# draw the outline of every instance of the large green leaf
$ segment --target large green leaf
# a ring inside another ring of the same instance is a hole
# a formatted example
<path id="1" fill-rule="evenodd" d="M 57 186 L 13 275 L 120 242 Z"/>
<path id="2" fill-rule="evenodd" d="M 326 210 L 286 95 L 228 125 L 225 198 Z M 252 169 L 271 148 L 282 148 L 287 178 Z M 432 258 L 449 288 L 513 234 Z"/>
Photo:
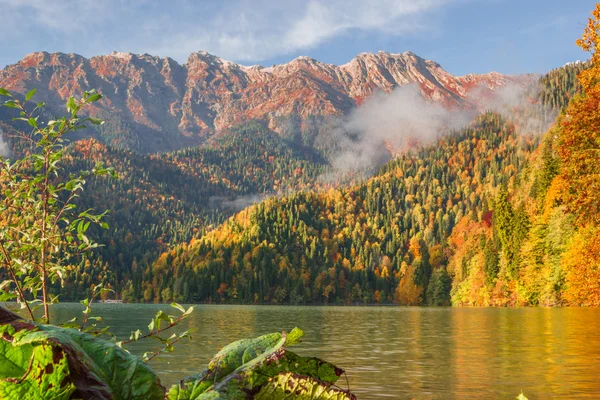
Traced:
<path id="1" fill-rule="evenodd" d="M 19 378 L 23 376 L 26 367 L 32 355 L 32 346 L 22 346 L 18 347 L 14 346 L 8 341 L 4 340 L 0 340 L 0 367 L 0 379 L 9 378 Z M 13 327 L 9 325 L 0 326 L 0 336 L 5 337 L 13 337 L 15 331 Z"/>
<path id="2" fill-rule="evenodd" d="M 41 345 L 37 346 L 27 345 L 22 346 L 10 344 L 11 333 L 15 331 L 9 326 L 0 326 L 0 354 L 0 399 L 41 399 L 45 398 L 60 399 L 67 399 L 75 392 L 76 388 L 69 378 L 69 371 L 68 362 L 65 354 L 60 348 L 50 345 Z"/>
<path id="3" fill-rule="evenodd" d="M 266 352 L 273 352 L 275 349 L 280 348 L 285 344 L 285 337 L 280 333 L 274 333 L 265 335 L 252 339 L 241 339 L 226 346 L 218 353 L 217 353 L 209 363 L 207 368 L 201 373 L 185 378 L 182 382 L 183 391 L 177 384 L 171 389 L 170 394 L 173 398 L 182 399 L 193 399 L 197 398 L 208 389 L 221 380 L 248 362 L 253 360 L 258 356 Z M 293 331 L 295 336 L 301 336 L 302 332 L 298 329 Z"/>
<path id="4" fill-rule="evenodd" d="M 181 385 L 174 385 L 169 393 L 169 397 L 173 399 L 185 400 L 190 399 L 199 399 L 201 395 L 215 384 L 242 366 L 247 362 L 253 360 L 258 355 L 268 351 L 273 351 L 274 348 L 281 347 L 285 344 L 285 338 L 280 333 L 276 333 L 261 336 L 253 339 L 243 339 L 232 343 L 226 346 L 218 353 L 213 358 L 206 369 L 200 373 L 186 378 L 182 380 Z"/>
<path id="5" fill-rule="evenodd" d="M 284 393 L 294 380 L 287 381 L 283 377 L 289 374 L 300 379 L 303 391 L 296 390 L 280 398 L 354 399 L 354 396 L 345 391 L 331 387 L 344 371 L 331 364 L 316 358 L 301 357 L 287 350 L 285 346 L 298 343 L 303 332 L 296 328 L 288 334 L 271 334 L 252 339 L 240 340 L 225 347 L 213 358 L 206 369 L 200 374 L 186 378 L 178 385 L 174 385 L 169 392 L 169 399 L 175 400 L 243 399 L 254 398 L 269 398 L 266 393 L 277 395 Z M 295 397 L 294 392 L 298 392 L 299 397 Z M 313 393 L 317 397 L 309 397 Z"/>
<path id="6" fill-rule="evenodd" d="M 285 349 L 284 350 L 271 355 L 265 359 L 260 361 L 260 365 L 257 365 L 252 373 L 246 370 L 245 379 L 252 387 L 260 386 L 271 380 L 270 378 L 275 376 L 283 372 L 288 372 L 292 371 L 296 374 L 315 378 L 327 384 L 335 384 L 344 371 L 332 364 L 317 358 L 302 357 Z"/>
<path id="7" fill-rule="evenodd" d="M 68 398 L 72 396 L 76 398 L 119 399 L 164 399 L 164 389 L 155 373 L 138 358 L 126 352 L 114 344 L 75 330 L 30 323 L 13 317 L 0 326 L 1 339 L 0 343 L 3 356 L 0 356 L 0 378 L 1 398 L 15 399 L 30 398 Z M 9 313 L 0 308 L 0 324 Z"/>
<path id="8" fill-rule="evenodd" d="M 138 358 L 123 350 L 113 343 L 102 340 L 77 330 L 27 322 L 0 307 L 0 399 L 68 399 L 72 398 L 95 399 L 163 399 L 165 392 L 154 372 Z M 344 371 L 331 364 L 316 358 L 301 357 L 287 350 L 286 346 L 297 344 L 304 333 L 296 328 L 289 333 L 275 333 L 238 341 L 223 348 L 210 362 L 207 368 L 199 374 L 186 378 L 172 387 L 168 394 L 170 400 L 249 399 L 331 399 L 340 400 L 355 399 L 354 395 L 333 386 Z"/>

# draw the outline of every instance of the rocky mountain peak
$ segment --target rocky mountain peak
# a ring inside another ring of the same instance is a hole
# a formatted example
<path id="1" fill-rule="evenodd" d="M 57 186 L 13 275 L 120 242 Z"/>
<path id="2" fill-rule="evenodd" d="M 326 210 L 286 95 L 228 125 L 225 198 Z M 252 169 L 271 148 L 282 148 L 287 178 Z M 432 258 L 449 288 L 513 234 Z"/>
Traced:
<path id="1" fill-rule="evenodd" d="M 76 54 L 38 52 L 26 56 L 19 62 L 0 71 L 0 86 L 22 94 L 34 87 L 38 88 L 38 100 L 46 102 L 52 111 L 59 112 L 65 99 L 89 89 L 96 89 L 106 97 L 92 112 L 112 116 L 136 135 L 146 151 L 162 151 L 202 142 L 206 136 L 253 118 L 265 120 L 272 129 L 279 130 L 281 118 L 292 115 L 303 119 L 309 116 L 341 115 L 360 105 L 377 90 L 389 93 L 397 87 L 409 84 L 417 85 L 425 98 L 452 107 L 478 107 L 468 99 L 470 90 L 482 86 L 492 91 L 516 80 L 526 81 L 531 78 L 517 78 L 495 73 L 455 77 L 443 69 L 438 63 L 424 59 L 411 52 L 395 54 L 382 51 L 375 53 L 361 53 L 344 65 L 338 66 L 324 63 L 304 55 L 286 63 L 270 67 L 246 66 L 231 62 L 204 51 L 190 54 L 184 66 L 169 58 L 120 52 L 86 58 Z"/>

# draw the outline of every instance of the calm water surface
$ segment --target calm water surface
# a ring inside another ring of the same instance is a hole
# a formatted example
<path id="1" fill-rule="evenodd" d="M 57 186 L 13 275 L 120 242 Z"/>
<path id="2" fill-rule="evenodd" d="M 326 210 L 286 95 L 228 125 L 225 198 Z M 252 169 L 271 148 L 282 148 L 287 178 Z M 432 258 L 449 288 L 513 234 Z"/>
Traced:
<path id="1" fill-rule="evenodd" d="M 198 305 L 186 325 L 197 330 L 192 340 L 179 344 L 175 352 L 158 358 L 150 362 L 167 386 L 187 375 L 198 372 L 221 347 L 237 339 L 299 327 L 306 332 L 304 342 L 292 350 L 304 355 L 314 355 L 328 360 L 347 370 L 348 384 L 360 399 L 394 398 L 399 399 L 513 399 L 523 390 L 530 400 L 554 398 L 600 398 L 600 309 L 529 309 L 353 307 L 219 306 Z M 169 310 L 168 305 L 100 304 L 95 307 L 95 314 L 102 315 L 114 333 L 121 337 L 128 337 L 131 330 L 146 327 L 152 315 L 159 309 Z M 74 304 L 61 304 L 54 309 L 54 319 L 66 320 L 80 312 L 81 306 Z M 154 342 L 137 343 L 131 350 L 139 354 L 149 350 Z M 342 378 L 339 385 L 345 387 L 347 382 Z"/>

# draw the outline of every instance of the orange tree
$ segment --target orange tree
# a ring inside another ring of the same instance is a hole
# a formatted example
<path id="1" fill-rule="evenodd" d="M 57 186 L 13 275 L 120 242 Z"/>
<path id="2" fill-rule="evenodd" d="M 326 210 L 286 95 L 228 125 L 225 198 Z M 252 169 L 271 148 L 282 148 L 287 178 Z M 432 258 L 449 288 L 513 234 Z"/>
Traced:
<path id="1" fill-rule="evenodd" d="M 600 3 L 594 10 L 582 37 L 576 42 L 582 49 L 591 52 L 591 67 L 581 72 L 578 78 L 582 88 L 582 93 L 571 101 L 565 113 L 559 120 L 560 131 L 557 149 L 561 162 L 561 168 L 560 175 L 567 184 L 563 193 L 566 204 L 571 212 L 575 214 L 580 224 L 587 222 L 600 223 L 600 84 L 600 39 L 598 35 L 600 28 Z"/>

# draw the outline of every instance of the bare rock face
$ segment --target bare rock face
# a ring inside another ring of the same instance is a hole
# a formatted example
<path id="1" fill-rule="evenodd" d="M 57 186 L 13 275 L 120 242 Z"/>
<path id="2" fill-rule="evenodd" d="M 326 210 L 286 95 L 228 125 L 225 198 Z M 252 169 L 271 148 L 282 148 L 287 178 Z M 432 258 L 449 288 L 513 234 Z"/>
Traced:
<path id="1" fill-rule="evenodd" d="M 163 151 L 201 143 L 207 136 L 251 119 L 263 119 L 273 130 L 279 130 L 280 118 L 293 115 L 298 117 L 342 115 L 359 106 L 376 91 L 389 92 L 402 85 L 416 84 L 425 98 L 452 108 L 477 109 L 478 102 L 468 98 L 473 89 L 484 96 L 510 83 L 527 84 L 534 76 L 513 77 L 495 73 L 456 77 L 443 70 L 439 64 L 421 58 L 412 53 L 392 54 L 383 52 L 360 54 L 348 63 L 341 66 L 326 64 L 307 57 L 300 57 L 288 63 L 271 67 L 243 66 L 203 52 L 191 53 L 186 64 L 181 65 L 169 58 L 121 53 L 93 57 L 89 59 L 73 54 L 39 52 L 28 55 L 23 60 L 0 71 L 0 87 L 23 94 L 34 87 L 38 89 L 36 100 L 45 102 L 53 113 L 61 112 L 62 104 L 70 95 L 80 95 L 84 90 L 96 89 L 105 96 L 89 113 L 99 115 L 113 115 L 131 126 L 144 142 L 146 151 Z"/>

